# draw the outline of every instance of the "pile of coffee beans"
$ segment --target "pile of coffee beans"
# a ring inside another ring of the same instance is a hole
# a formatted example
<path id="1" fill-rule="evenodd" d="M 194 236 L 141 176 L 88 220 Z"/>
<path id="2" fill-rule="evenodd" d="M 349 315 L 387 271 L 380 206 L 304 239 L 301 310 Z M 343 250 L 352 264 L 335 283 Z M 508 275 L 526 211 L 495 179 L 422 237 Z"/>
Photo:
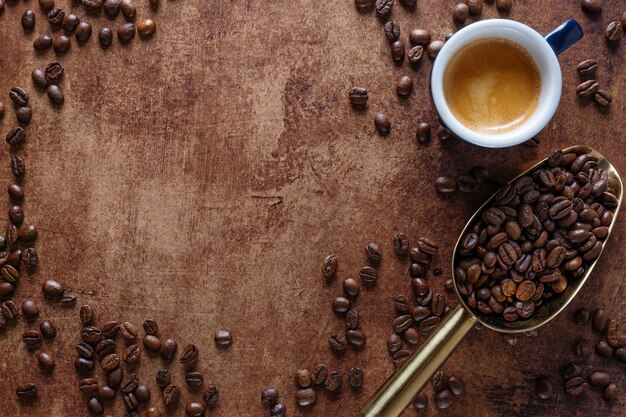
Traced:
<path id="1" fill-rule="evenodd" d="M 465 391 L 464 383 L 458 378 L 452 375 L 448 375 L 442 370 L 438 370 L 431 380 L 431 384 L 433 391 L 433 397 L 435 405 L 439 410 L 443 410 L 449 408 L 457 397 L 461 396 Z M 412 405 L 418 411 L 425 410 L 428 406 L 428 398 L 425 392 L 421 391 L 413 400 Z"/>
<path id="2" fill-rule="evenodd" d="M 612 101 L 612 96 L 609 91 L 600 88 L 600 86 L 596 78 L 598 67 L 598 63 L 594 60 L 588 59 L 583 61 L 578 65 L 577 70 L 580 77 L 586 80 L 579 84 L 576 90 L 578 97 L 582 99 L 593 97 L 595 103 L 601 107 L 609 107 Z"/>
<path id="3" fill-rule="evenodd" d="M 588 267 L 600 254 L 613 217 L 612 209 L 617 208 L 618 200 L 610 185 L 607 172 L 598 166 L 596 157 L 586 153 L 564 153 L 560 150 L 553 153 L 544 165 L 531 174 L 520 177 L 500 190 L 478 220 L 462 238 L 458 251 L 455 272 L 458 289 L 470 308 L 486 315 L 501 315 L 507 322 L 530 318 L 544 300 L 557 296 L 567 289 L 569 280 L 581 278 Z"/>

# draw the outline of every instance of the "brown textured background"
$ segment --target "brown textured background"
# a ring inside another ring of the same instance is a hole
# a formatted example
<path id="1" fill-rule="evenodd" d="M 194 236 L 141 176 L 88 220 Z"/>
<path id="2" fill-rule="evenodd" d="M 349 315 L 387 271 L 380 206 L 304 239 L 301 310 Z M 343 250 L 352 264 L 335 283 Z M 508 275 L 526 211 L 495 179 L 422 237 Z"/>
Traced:
<path id="1" fill-rule="evenodd" d="M 570 16 L 581 21 L 586 38 L 561 56 L 564 79 L 562 106 L 542 134 L 540 148 L 480 149 L 457 142 L 418 147 L 412 134 L 419 119 L 436 120 L 427 96 L 428 58 L 418 71 L 392 65 L 380 22 L 373 13 L 357 14 L 352 1 L 165 0 L 157 13 L 147 8 L 147 0 L 137 1 L 139 18 L 155 15 L 159 27 L 153 39 L 99 49 L 96 32 L 105 24 L 116 28 L 123 20 L 89 15 L 95 33 L 85 47 L 73 43 L 70 53 L 57 58 L 52 51 L 35 55 L 31 45 L 34 35 L 50 30 L 35 0 L 10 0 L 0 19 L 0 98 L 8 107 L 0 126 L 2 136 L 16 123 L 6 92 L 15 83 L 31 90 L 34 116 L 22 155 L 27 163 L 25 218 L 39 227 L 40 270 L 31 278 L 23 278 L 14 297 L 17 302 L 30 295 L 40 301 L 42 313 L 61 329 L 58 338 L 44 347 L 57 353 L 57 368 L 51 376 L 42 375 L 19 337 L 27 327 L 23 320 L 0 336 L 0 416 L 75 416 L 87 414 L 71 363 L 79 330 L 78 311 L 42 301 L 38 283 L 52 276 L 79 292 L 79 302 L 95 305 L 99 322 L 126 319 L 138 324 L 150 316 L 159 322 L 162 334 L 174 336 L 181 344 L 193 341 L 200 347 L 200 369 L 222 392 L 215 416 L 263 416 L 258 394 L 268 384 L 279 388 L 291 416 L 356 416 L 361 405 L 393 371 L 384 345 L 394 316 L 389 297 L 410 291 L 404 263 L 393 256 L 391 237 L 395 231 L 437 239 L 442 250 L 434 265 L 443 267 L 447 277 L 452 246 L 466 219 L 491 191 L 485 188 L 474 194 L 438 198 L 431 183 L 438 174 L 464 174 L 472 165 L 483 164 L 498 175 L 510 177 L 557 148 L 579 143 L 597 147 L 626 175 L 626 61 L 626 40 L 610 51 L 603 38 L 604 26 L 624 11 L 623 0 L 605 0 L 603 14 L 593 19 L 583 15 L 577 1 L 545 0 L 515 1 L 511 16 L 545 33 Z M 611 316 L 625 322 L 626 224 L 623 213 L 605 254 L 584 290 L 571 307 L 534 337 L 521 336 L 516 346 L 509 346 L 500 335 L 484 330 L 472 332 L 445 367 L 466 382 L 467 392 L 444 414 L 452 416 L 588 416 L 625 415 L 626 383 L 623 364 L 594 357 L 588 365 L 609 370 L 620 387 L 618 400 L 610 406 L 595 392 L 571 400 L 560 391 L 551 401 L 541 401 L 531 392 L 535 375 L 547 374 L 558 384 L 557 369 L 573 357 L 571 344 L 580 336 L 598 337 L 572 324 L 571 316 L 577 307 L 605 305 Z M 332 252 L 339 257 L 338 278 L 355 276 L 365 261 L 361 248 L 369 241 L 380 242 L 384 255 L 377 289 L 362 292 L 357 303 L 369 341 L 364 351 L 337 359 L 328 351 L 327 336 L 344 326 L 329 307 L 332 299 L 341 292 L 339 280 L 326 287 L 320 277 L 321 260 Z M 355 395 L 346 388 L 338 401 L 322 393 L 310 412 L 295 410 L 293 371 L 321 363 L 347 371 L 353 365 L 361 366 L 367 375 L 363 391 Z M 396 4 L 393 14 L 406 35 L 412 27 L 428 28 L 439 39 L 454 28 L 449 14 L 454 1 L 422 0 L 413 13 Z M 609 114 L 576 100 L 576 64 L 587 57 L 599 60 L 599 82 L 616 97 Z M 58 58 L 65 68 L 66 106 L 53 110 L 45 96 L 31 85 L 30 71 Z M 15 384 L 32 380 L 40 386 L 40 399 L 31 407 L 20 407 L 14 395 Z M 153 377 L 162 360 L 145 354 L 138 374 L 152 388 L 153 404 L 162 404 Z M 355 113 L 347 103 L 346 92 L 351 85 L 366 86 L 371 94 L 367 112 Z M 416 76 L 416 90 L 408 100 L 398 100 L 394 90 L 395 80 L 405 73 Z M 376 111 L 385 111 L 393 121 L 392 134 L 384 139 L 375 133 L 372 121 Z M 230 328 L 236 341 L 228 351 L 217 351 L 211 338 L 214 330 Z M 18 19 L 27 7 L 34 7 L 38 22 L 33 34 L 24 34 Z M 11 180 L 6 146 L 0 176 L 7 185 Z M 59 2 L 83 17 L 86 12 L 75 2 Z M 180 364 L 171 364 L 178 385 L 184 386 Z M 498 16 L 494 6 L 485 6 L 484 19 Z M 183 389 L 183 402 L 200 396 Z M 124 415 L 118 396 L 114 415 Z M 182 406 L 170 415 L 183 415 Z"/>

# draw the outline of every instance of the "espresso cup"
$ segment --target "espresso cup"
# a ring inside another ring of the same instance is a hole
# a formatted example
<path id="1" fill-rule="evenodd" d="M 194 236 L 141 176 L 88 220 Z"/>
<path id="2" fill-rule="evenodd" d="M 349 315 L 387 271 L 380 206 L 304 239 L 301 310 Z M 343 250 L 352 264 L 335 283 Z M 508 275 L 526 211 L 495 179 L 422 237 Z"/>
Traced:
<path id="1" fill-rule="evenodd" d="M 557 109 L 561 97 L 562 83 L 561 67 L 556 57 L 583 37 L 582 27 L 574 20 L 570 19 L 544 37 L 528 26 L 515 21 L 502 19 L 491 19 L 474 23 L 460 30 L 447 41 L 440 51 L 433 65 L 430 86 L 433 103 L 442 124 L 458 137 L 470 143 L 480 146 L 492 148 L 510 147 L 527 141 L 539 133 L 550 121 Z M 519 47 L 529 54 L 534 62 L 539 80 L 536 104 L 534 108 L 520 124 L 511 129 L 495 130 L 487 132 L 472 128 L 461 122 L 451 109 L 450 103 L 446 100 L 444 80 L 447 69 L 452 59 L 465 47 L 478 41 L 492 39 L 507 41 Z"/>

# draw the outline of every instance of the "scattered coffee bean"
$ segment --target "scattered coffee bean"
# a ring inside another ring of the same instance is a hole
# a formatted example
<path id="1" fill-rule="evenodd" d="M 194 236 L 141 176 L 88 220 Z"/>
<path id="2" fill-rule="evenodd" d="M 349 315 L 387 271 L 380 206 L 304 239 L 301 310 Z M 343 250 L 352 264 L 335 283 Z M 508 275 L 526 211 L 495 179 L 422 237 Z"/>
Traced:
<path id="1" fill-rule="evenodd" d="M 399 96 L 404 97 L 406 97 L 411 94 L 411 93 L 413 89 L 413 79 L 410 77 L 405 75 L 401 77 L 398 81 L 396 85 L 396 92 Z"/>
<path id="2" fill-rule="evenodd" d="M 132 0 L 122 0 L 121 3 L 121 10 L 123 15 L 128 19 L 134 19 L 134 18 L 136 14 L 136 9 L 134 5 Z"/>
<path id="3" fill-rule="evenodd" d="M 601 340 L 596 344 L 595 349 L 596 353 L 600 356 L 609 358 L 613 353 L 613 349 L 606 341 L 602 340 Z"/>
<path id="4" fill-rule="evenodd" d="M 219 397 L 219 392 L 216 386 L 214 385 L 209 385 L 206 390 L 202 395 L 203 400 L 207 408 L 213 407 L 216 404 Z"/>
<path id="5" fill-rule="evenodd" d="M 135 341 L 136 338 L 138 334 L 139 330 L 137 327 L 130 322 L 126 321 L 121 324 L 119 328 L 119 331 L 123 338 L 128 341 L 131 342 Z"/>
<path id="6" fill-rule="evenodd" d="M 8 132 L 6 137 L 6 141 L 11 147 L 15 148 L 19 148 L 26 140 L 26 136 L 23 127 L 17 127 Z"/>
<path id="7" fill-rule="evenodd" d="M 387 341 L 387 348 L 389 352 L 393 354 L 401 349 L 403 345 L 403 341 L 401 337 L 397 334 L 396 333 L 392 333 L 389 337 Z"/>
<path id="8" fill-rule="evenodd" d="M 431 34 L 428 30 L 420 29 L 413 29 L 409 34 L 409 41 L 412 45 L 416 45 L 427 46 L 431 43 Z"/>
<path id="9" fill-rule="evenodd" d="M 124 373 L 122 368 L 118 368 L 114 370 L 107 374 L 106 378 L 108 386 L 113 388 L 117 387 L 121 385 Z"/>
<path id="10" fill-rule="evenodd" d="M 469 17 L 469 8 L 467 4 L 463 3 L 458 3 L 454 6 L 452 16 L 455 23 L 459 24 L 463 24 Z"/>
<path id="11" fill-rule="evenodd" d="M 427 53 L 430 58 L 434 60 L 437 56 L 444 44 L 444 42 L 437 40 L 430 42 L 427 48 Z"/>
<path id="12" fill-rule="evenodd" d="M 177 350 L 177 342 L 171 338 L 167 338 L 161 342 L 161 345 L 159 351 L 160 354 L 163 359 L 170 360 L 175 354 Z"/>
<path id="13" fill-rule="evenodd" d="M 67 36 L 63 35 L 59 35 L 55 37 L 54 37 L 52 42 L 52 46 L 55 52 L 60 53 L 64 53 L 68 51 L 70 49 L 71 45 L 71 41 Z"/>
<path id="14" fill-rule="evenodd" d="M 77 41 L 83 43 L 87 41 L 90 37 L 92 33 L 92 26 L 87 22 L 84 21 L 80 22 L 76 28 L 75 36 L 76 36 Z"/>
<path id="15" fill-rule="evenodd" d="M 136 31 L 135 25 L 132 23 L 125 23 L 119 27 L 117 31 L 117 35 L 119 40 L 124 43 L 129 42 L 134 38 Z"/>
<path id="16" fill-rule="evenodd" d="M 137 25 L 137 32 L 139 36 L 146 37 L 151 36 L 156 30 L 157 25 L 155 21 L 151 19 L 146 19 L 142 21 Z"/>
<path id="17" fill-rule="evenodd" d="M 365 252 L 366 256 L 370 262 L 376 264 L 380 262 L 382 258 L 382 254 L 377 244 L 375 243 L 368 243 L 365 248 Z"/>
<path id="18" fill-rule="evenodd" d="M 385 35 L 390 43 L 397 41 L 400 37 L 401 32 L 399 23 L 395 21 L 388 21 L 384 26 L 384 31 Z"/>
<path id="19" fill-rule="evenodd" d="M 325 382 L 325 387 L 329 392 L 334 392 L 338 391 L 341 387 L 343 382 L 343 376 L 342 371 L 336 370 L 331 372 L 330 372 Z"/>
<path id="20" fill-rule="evenodd" d="M 15 86 L 10 89 L 9 97 L 16 107 L 22 107 L 28 105 L 29 101 L 29 95 L 25 89 L 19 86 Z"/>
<path id="21" fill-rule="evenodd" d="M 157 372 L 156 376 L 156 380 L 157 386 L 162 389 L 166 387 L 171 384 L 172 376 L 169 370 L 165 369 L 162 369 Z"/>
<path id="22" fill-rule="evenodd" d="M 80 357 L 76 357 L 74 360 L 74 367 L 78 374 L 81 375 L 86 375 L 90 374 L 93 370 L 95 366 L 95 364 L 93 360 Z"/>
<path id="23" fill-rule="evenodd" d="M 454 178 L 447 176 L 441 176 L 436 179 L 435 184 L 436 189 L 438 193 L 444 194 L 449 193 L 456 191 L 456 181 Z"/>
<path id="24" fill-rule="evenodd" d="M 231 345 L 232 343 L 232 334 L 228 331 L 224 330 L 220 330 L 215 332 L 214 337 L 215 344 L 219 347 L 227 347 Z"/>
<path id="25" fill-rule="evenodd" d="M 602 9 L 602 5 L 601 0 L 581 0 L 580 3 L 583 10 L 584 11 L 588 13 L 599 13 Z"/>
<path id="26" fill-rule="evenodd" d="M 346 332 L 346 338 L 348 343 L 354 348 L 358 350 L 363 348 L 366 343 L 366 335 L 364 331 L 360 329 L 348 329 Z"/>
<path id="27" fill-rule="evenodd" d="M 14 302 L 10 300 L 9 300 L 2 302 L 2 308 L 1 306 L 2 314 L 7 320 L 12 320 L 16 319 L 18 315 L 18 311 L 16 306 Z"/>
<path id="28" fill-rule="evenodd" d="M 553 387 L 552 382 L 547 378 L 543 377 L 537 379 L 535 387 L 535 392 L 538 397 L 542 399 L 548 399 L 552 398 L 553 394 Z"/>
<path id="29" fill-rule="evenodd" d="M 63 29 L 69 33 L 71 33 L 75 31 L 77 27 L 80 22 L 80 19 L 74 14 L 67 14 L 64 18 L 62 24 Z"/>
<path id="30" fill-rule="evenodd" d="M 424 47 L 420 45 L 419 45 L 412 47 L 408 52 L 407 56 L 411 65 L 415 67 L 416 66 L 422 61 L 422 59 L 424 52 Z"/>
<path id="31" fill-rule="evenodd" d="M 376 0 L 376 2 L 375 6 L 376 12 L 379 17 L 379 18 L 384 19 L 388 17 L 391 13 L 394 4 L 394 0 Z"/>
<path id="32" fill-rule="evenodd" d="M 575 321 L 577 325 L 581 326 L 587 324 L 589 321 L 590 317 L 590 313 L 587 309 L 583 308 L 580 308 L 580 309 L 576 311 L 575 317 Z"/>
<path id="33" fill-rule="evenodd" d="M 400 255 L 405 255 L 408 253 L 409 245 L 409 240 L 407 235 L 403 233 L 396 233 L 393 240 L 394 248 L 397 254 Z"/>
<path id="34" fill-rule="evenodd" d="M 262 392 L 261 396 L 261 400 L 262 404 L 266 407 L 269 408 L 273 406 L 277 403 L 278 399 L 278 392 L 275 388 L 271 387 L 267 388 Z"/>
<path id="35" fill-rule="evenodd" d="M 161 342 L 159 338 L 157 336 L 151 335 L 145 335 L 142 341 L 145 348 L 153 352 L 157 352 L 159 351 L 161 346 Z"/>
<path id="36" fill-rule="evenodd" d="M 333 302 L 333 307 L 334 311 L 338 314 L 344 314 L 350 309 L 351 305 L 350 300 L 344 297 L 337 297 Z"/>
<path id="37" fill-rule="evenodd" d="M 25 299 L 22 303 L 21 307 L 22 313 L 26 319 L 31 320 L 36 318 L 39 314 L 39 309 L 37 305 L 34 300 L 30 299 Z"/>
<path id="38" fill-rule="evenodd" d="M 23 14 L 21 20 L 21 24 L 24 30 L 27 31 L 31 31 L 34 29 L 36 20 L 35 15 L 32 9 L 27 9 Z"/>
<path id="39" fill-rule="evenodd" d="M 271 407 L 270 411 L 270 415 L 273 417 L 285 417 L 286 415 L 286 407 L 284 403 L 280 402 Z"/>
<path id="40" fill-rule="evenodd" d="M 312 382 L 316 385 L 322 385 L 325 381 L 328 375 L 328 368 L 323 364 L 319 364 L 313 371 L 311 377 L 312 375 Z"/>
<path id="41" fill-rule="evenodd" d="M 54 0 L 39 0 L 38 2 L 40 7 L 42 11 L 47 12 L 53 8 L 54 8 L 55 3 Z"/>
<path id="42" fill-rule="evenodd" d="M 622 28 L 620 22 L 616 20 L 609 23 L 606 29 L 605 34 L 607 41 L 612 42 L 616 42 L 620 40 L 622 36 Z"/>
<path id="43" fill-rule="evenodd" d="M 447 386 L 454 396 L 459 396 L 463 394 L 465 392 L 465 388 L 463 383 L 461 380 L 454 376 L 449 376 L 447 380 Z"/>
<path id="44" fill-rule="evenodd" d="M 419 144 L 425 145 L 431 142 L 431 127 L 430 123 L 426 122 L 419 122 L 416 131 L 416 138 Z"/>
<path id="45" fill-rule="evenodd" d="M 443 409 L 447 409 L 452 403 L 453 399 L 453 395 L 448 389 L 444 389 L 446 390 L 438 391 L 435 395 L 435 404 L 437 408 L 443 410 Z"/>
<path id="46" fill-rule="evenodd" d="M 359 273 L 359 275 L 364 285 L 370 287 L 375 285 L 377 278 L 377 274 L 375 269 L 371 267 L 367 266 L 363 267 Z"/>
<path id="47" fill-rule="evenodd" d="M 96 327 L 92 326 L 86 326 L 81 329 L 81 339 L 86 342 L 92 345 L 99 343 L 102 338 L 102 334 L 100 330 Z"/>
<path id="48" fill-rule="evenodd" d="M 104 49 L 105 49 L 111 46 L 113 39 L 113 34 L 111 29 L 107 27 L 102 27 L 99 32 L 98 38 L 100 46 Z"/>
<path id="49" fill-rule="evenodd" d="M 338 261 L 336 256 L 334 255 L 330 255 L 326 257 L 322 266 L 322 272 L 324 276 L 326 279 L 330 279 L 335 275 L 337 267 Z"/>
<path id="50" fill-rule="evenodd" d="M 104 339 L 102 340 L 96 344 L 95 351 L 99 358 L 103 358 L 108 355 L 116 352 L 116 345 L 114 341 L 110 339 Z"/>
<path id="51" fill-rule="evenodd" d="M 60 300 L 59 300 L 61 304 L 68 305 L 72 305 L 75 303 L 77 296 L 69 290 L 65 290 Z"/>
<path id="52" fill-rule="evenodd" d="M 391 56 L 394 63 L 399 66 L 403 63 L 405 55 L 405 48 L 404 44 L 401 40 L 397 40 L 392 43 L 390 48 L 391 52 Z"/>
<path id="53" fill-rule="evenodd" d="M 79 389 L 82 393 L 86 395 L 90 395 L 95 394 L 98 390 L 98 380 L 94 378 L 84 378 L 79 381 Z"/>
<path id="54" fill-rule="evenodd" d="M 596 103 L 602 107 L 607 107 L 611 104 L 612 100 L 612 96 L 608 91 L 600 89 L 594 95 L 594 99 Z"/>
<path id="55" fill-rule="evenodd" d="M 18 398 L 22 400 L 25 400 L 29 401 L 34 399 L 37 395 L 37 388 L 35 384 L 31 383 L 27 383 L 18 386 L 15 391 Z"/>
<path id="56" fill-rule="evenodd" d="M 569 379 L 581 375 L 582 371 L 581 367 L 576 364 L 572 363 L 562 368 L 561 373 L 564 379 Z"/>
<path id="57" fill-rule="evenodd" d="M 96 397 L 101 401 L 109 401 L 114 399 L 116 394 L 116 391 L 112 388 L 107 385 L 103 385 L 99 387 L 97 387 Z"/>
<path id="58" fill-rule="evenodd" d="M 136 388 L 137 388 L 139 384 L 138 382 L 138 378 L 136 374 L 129 374 L 125 380 L 121 387 L 121 389 L 124 394 L 128 394 L 134 392 Z"/>
<path id="59" fill-rule="evenodd" d="M 587 97 L 592 95 L 596 93 L 599 89 L 599 85 L 596 80 L 587 80 L 579 85 L 576 90 L 579 97 Z"/>
<path id="60" fill-rule="evenodd" d="M 496 0 L 496 8 L 498 12 L 502 14 L 506 14 L 510 12 L 512 8 L 512 0 Z"/>
<path id="61" fill-rule="evenodd" d="M 589 379 L 590 384 L 594 386 L 604 387 L 610 384 L 611 383 L 611 379 L 610 375 L 606 372 L 602 371 L 595 371 L 590 374 Z"/>
<path id="62" fill-rule="evenodd" d="M 353 297 L 357 297 L 359 293 L 360 289 L 360 285 L 358 281 L 352 278 L 346 278 L 343 283 L 343 287 L 344 291 L 348 296 Z"/>
<path id="63" fill-rule="evenodd" d="M 608 317 L 604 309 L 601 308 L 594 311 L 592 322 L 593 329 L 597 332 L 602 333 L 605 329 L 608 321 Z"/>
<path id="64" fill-rule="evenodd" d="M 188 385 L 192 387 L 199 387 L 203 385 L 204 379 L 203 375 L 199 372 L 188 372 L 185 377 L 185 380 Z"/>
<path id="65" fill-rule="evenodd" d="M 121 7 L 121 0 L 106 0 L 104 3 L 104 12 L 108 17 L 113 19 L 114 18 L 118 15 Z"/>
<path id="66" fill-rule="evenodd" d="M 352 87 L 348 93 L 349 100 L 351 104 L 354 108 L 361 108 L 365 106 L 367 102 L 368 98 L 368 93 L 366 89 L 361 87 Z M 325 263 L 325 268 L 327 263 L 335 262 L 335 269 L 336 267 L 336 257 L 331 255 L 326 258 Z M 334 268 L 333 271 L 334 274 Z"/>
<path id="67" fill-rule="evenodd" d="M 50 100 L 54 105 L 58 105 L 59 106 L 64 104 L 64 95 L 61 89 L 56 85 L 49 85 L 47 89 L 47 94 Z"/>
<path id="68" fill-rule="evenodd" d="M 623 347 L 626 343 L 626 334 L 623 328 L 617 320 L 611 319 L 607 322 L 606 331 L 606 340 L 611 347 L 618 348 Z"/>
<path id="69" fill-rule="evenodd" d="M 46 279 L 42 285 L 42 291 L 46 296 L 51 297 L 60 297 L 63 295 L 64 289 L 62 285 L 58 281 L 51 279 Z"/>
<path id="70" fill-rule="evenodd" d="M 198 402 L 190 402 L 186 404 L 185 408 L 185 412 L 187 416 L 192 417 L 200 417 L 204 416 L 205 407 L 204 403 Z"/>
<path id="71" fill-rule="evenodd" d="M 56 337 L 57 331 L 55 326 L 49 320 L 45 320 L 40 323 L 40 331 L 43 338 L 49 339 L 53 339 Z"/>
<path id="72" fill-rule="evenodd" d="M 617 387 L 615 383 L 611 383 L 604 389 L 603 394 L 603 396 L 604 400 L 609 401 L 613 401 L 616 397 L 616 395 Z"/>
<path id="73" fill-rule="evenodd" d="M 89 305 L 86 304 L 82 306 L 81 307 L 79 311 L 79 316 L 81 321 L 84 325 L 88 325 L 92 323 L 93 323 L 95 315 L 93 308 Z"/>
<path id="74" fill-rule="evenodd" d="M 587 383 L 580 377 L 573 377 L 565 382 L 564 387 L 566 392 L 572 396 L 576 396 L 581 394 L 585 391 L 587 387 Z"/>
<path id="75" fill-rule="evenodd" d="M 483 4 L 482 0 L 466 0 L 469 9 L 469 13 L 472 15 L 480 15 L 482 14 Z"/>
<path id="76" fill-rule="evenodd" d="M 403 336 L 404 340 L 409 344 L 414 346 L 420 343 L 420 334 L 414 327 L 410 327 L 404 331 Z"/>
<path id="77" fill-rule="evenodd" d="M 187 344 L 182 351 L 180 357 L 180 363 L 190 366 L 194 364 L 197 360 L 199 355 L 199 351 L 194 344 Z"/>
<path id="78" fill-rule="evenodd" d="M 45 352 L 39 352 L 36 357 L 37 360 L 40 367 L 45 370 L 52 370 L 55 366 L 55 362 L 54 357 L 52 354 Z"/>
<path id="79" fill-rule="evenodd" d="M 30 106 L 25 106 L 16 109 L 16 117 L 19 123 L 23 124 L 27 124 L 31 122 L 32 116 L 32 110 Z"/>
<path id="80" fill-rule="evenodd" d="M 347 349 L 348 345 L 347 339 L 344 335 L 337 333 L 335 333 L 330 335 L 329 340 L 329 344 L 332 349 L 337 352 L 343 352 Z"/>
<path id="81" fill-rule="evenodd" d="M 164 388 L 162 396 L 163 398 L 163 404 L 167 407 L 173 407 L 177 404 L 180 399 L 180 390 L 175 384 L 171 384 Z"/>
<path id="82" fill-rule="evenodd" d="M 596 61 L 591 59 L 588 59 L 583 61 L 578 65 L 577 70 L 578 74 L 582 76 L 589 76 L 593 75 L 597 72 L 598 66 L 597 62 Z"/>
<path id="83" fill-rule="evenodd" d="M 415 409 L 420 410 L 426 409 L 428 405 L 428 399 L 424 392 L 421 392 L 414 398 L 412 403 L 415 408 Z"/>
<path id="84" fill-rule="evenodd" d="M 349 378 L 348 378 L 350 386 L 353 389 L 358 389 L 363 385 L 364 375 L 362 370 L 358 367 L 352 367 L 349 372 Z"/>
<path id="85" fill-rule="evenodd" d="M 125 348 L 122 353 L 122 359 L 127 365 L 132 366 L 136 364 L 139 360 L 141 356 L 141 348 L 137 345 L 133 344 Z"/>
<path id="86" fill-rule="evenodd" d="M 87 359 L 91 359 L 94 355 L 95 352 L 93 347 L 92 347 L 88 344 L 86 342 L 80 341 L 82 342 L 78 342 L 75 346 L 76 351 L 80 357 Z"/>
<path id="87" fill-rule="evenodd" d="M 309 370 L 305 369 L 300 369 L 296 371 L 295 379 L 296 385 L 300 388 L 308 388 L 311 386 L 312 382 L 312 376 Z"/>
<path id="88" fill-rule="evenodd" d="M 102 7 L 104 2 L 104 0 L 81 0 L 83 5 L 87 8 L 92 9 L 98 9 Z"/>
<path id="89" fill-rule="evenodd" d="M 36 347 L 40 345 L 42 340 L 41 334 L 36 330 L 28 330 L 23 333 L 22 338 L 23 342 L 29 347 Z"/>

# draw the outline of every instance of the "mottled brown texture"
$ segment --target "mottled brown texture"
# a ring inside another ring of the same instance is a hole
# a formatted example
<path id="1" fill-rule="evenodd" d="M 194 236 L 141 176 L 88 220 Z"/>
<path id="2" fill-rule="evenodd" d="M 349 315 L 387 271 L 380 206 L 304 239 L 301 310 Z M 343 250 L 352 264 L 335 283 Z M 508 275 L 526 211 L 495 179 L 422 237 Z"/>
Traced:
<path id="1" fill-rule="evenodd" d="M 420 235 L 436 239 L 440 249 L 432 265 L 444 269 L 442 278 L 431 279 L 433 290 L 442 293 L 454 243 L 466 220 L 491 192 L 487 184 L 474 192 L 437 196 L 433 184 L 439 175 L 463 176 L 476 164 L 499 176 L 512 177 L 557 148 L 580 143 L 592 145 L 611 159 L 622 175 L 626 175 L 625 133 L 626 69 L 624 41 L 609 50 L 603 37 L 607 22 L 623 13 L 621 0 L 604 0 L 601 19 L 586 17 L 577 1 L 537 0 L 515 1 L 510 15 L 545 33 L 570 16 L 579 19 L 586 31 L 585 39 L 560 57 L 564 78 L 563 99 L 556 116 L 540 136 L 541 146 L 498 150 L 479 149 L 451 139 L 442 145 L 436 138 L 428 147 L 417 146 L 414 134 L 419 119 L 439 128 L 427 94 L 431 60 L 425 56 L 418 70 L 393 65 L 381 23 L 373 10 L 359 14 L 352 1 L 338 1 L 327 7 L 314 0 L 215 0 L 164 1 L 153 15 L 147 2 L 136 2 L 139 19 L 153 16 L 159 27 L 153 37 L 101 50 L 95 38 L 57 58 L 52 51 L 36 55 L 31 44 L 37 33 L 25 34 L 18 23 L 26 3 L 11 2 L 0 16 L 0 100 L 6 103 L 9 87 L 23 84 L 32 95 L 33 120 L 27 129 L 28 140 L 20 153 L 29 168 L 24 178 L 26 222 L 37 225 L 40 262 L 33 280 L 21 279 L 14 299 L 35 298 L 41 310 L 40 318 L 52 318 L 59 332 L 48 348 L 56 356 L 56 369 L 49 375 L 40 374 L 20 337 L 28 327 L 22 319 L 0 335 L 0 400 L 2 415 L 21 417 L 88 415 L 72 364 L 80 329 L 77 308 L 85 302 L 95 306 L 98 324 L 113 320 L 140 323 L 151 317 L 159 323 L 161 337 L 174 337 L 182 347 L 193 342 L 200 350 L 198 368 L 221 392 L 211 416 L 267 416 L 259 399 L 263 388 L 277 386 L 291 416 L 357 416 L 357 410 L 394 369 L 385 347 L 394 316 L 393 295 L 410 292 L 405 263 L 395 256 L 392 239 L 398 230 L 407 233 L 413 246 Z M 573 305 L 533 337 L 520 336 L 514 348 L 502 336 L 484 329 L 472 332 L 445 367 L 465 383 L 466 393 L 452 403 L 446 415 L 485 416 L 623 416 L 626 381 L 618 361 L 592 362 L 613 376 L 619 400 L 607 404 L 600 395 L 586 395 L 569 402 L 561 391 L 547 402 L 534 396 L 534 381 L 539 374 L 556 376 L 561 365 L 576 359 L 571 345 L 583 331 L 571 321 L 576 308 L 604 306 L 611 317 L 626 321 L 623 308 L 626 244 L 626 213 L 622 213 L 601 261 Z M 363 351 L 348 350 L 342 358 L 334 357 L 328 345 L 329 334 L 344 331 L 345 323 L 330 308 L 346 277 L 356 277 L 366 261 L 362 248 L 369 242 L 378 242 L 383 255 L 375 288 L 364 288 L 355 303 L 369 340 Z M 293 373 L 303 367 L 312 369 L 321 362 L 346 374 L 356 365 L 366 373 L 361 392 L 344 388 L 339 402 L 322 391 L 310 412 L 295 407 Z M 438 41 L 454 28 L 448 3 L 422 1 L 413 12 L 397 4 L 390 17 L 408 31 L 416 27 L 427 28 Z M 607 114 L 576 96 L 578 62 L 589 57 L 598 61 L 598 82 L 615 97 Z M 44 92 L 32 88 L 30 72 L 58 59 L 67 70 L 61 86 L 67 98 L 63 107 L 52 107 Z M 39 287 L 45 278 L 56 278 L 79 297 L 74 309 L 44 300 Z M 166 363 L 146 351 L 136 372 L 153 393 L 152 405 L 163 406 L 153 377 Z M 14 385 L 36 382 L 40 399 L 30 408 L 19 407 Z M 367 87 L 370 97 L 365 111 L 355 112 L 346 94 L 353 85 Z M 394 81 L 407 73 L 416 80 L 414 93 L 405 100 L 395 96 Z M 326 286 L 319 267 L 330 253 L 338 256 L 337 278 Z M 187 402 L 200 398 L 184 389 L 178 354 L 170 364 L 183 395 L 176 416 Z M 385 139 L 376 133 L 372 118 L 381 111 L 393 120 L 393 131 Z M 224 328 L 233 331 L 233 346 L 221 351 L 212 342 L 214 331 Z M 7 147 L 0 168 L 6 186 L 12 180 Z M 101 15 L 88 18 L 94 28 L 120 26 Z M 0 120 L 2 136 L 14 126 L 14 116 Z M 495 5 L 485 5 L 482 18 L 498 17 Z M 118 395 L 114 415 L 123 415 L 123 403 Z M 42 31 L 48 22 L 35 7 Z M 21 375 L 13 384 L 7 376 Z"/>

